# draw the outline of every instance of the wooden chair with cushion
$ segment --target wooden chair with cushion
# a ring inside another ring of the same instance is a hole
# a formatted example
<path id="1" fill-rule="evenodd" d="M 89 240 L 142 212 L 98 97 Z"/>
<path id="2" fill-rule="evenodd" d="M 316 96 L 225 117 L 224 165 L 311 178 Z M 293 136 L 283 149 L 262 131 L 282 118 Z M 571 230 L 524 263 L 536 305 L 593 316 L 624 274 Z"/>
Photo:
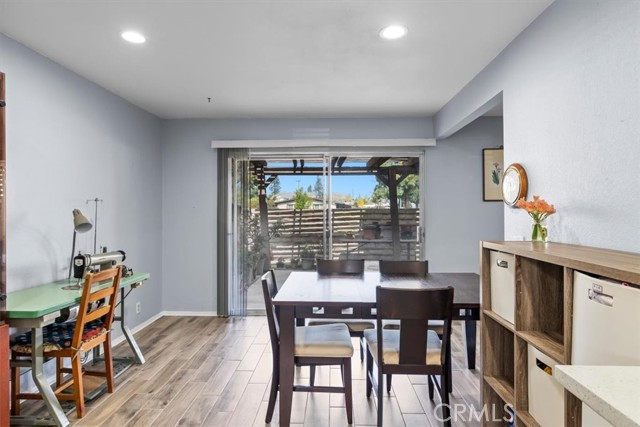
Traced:
<path id="1" fill-rule="evenodd" d="M 377 329 L 365 331 L 364 335 L 367 346 L 367 374 L 366 391 L 368 399 L 375 388 L 378 399 L 377 426 L 382 427 L 383 411 L 383 375 L 388 374 L 428 375 L 429 398 L 433 399 L 433 389 L 437 389 L 441 397 L 444 423 L 446 427 L 451 425 L 449 418 L 449 394 L 440 387 L 448 384 L 450 372 L 447 355 L 450 346 L 451 326 L 454 293 L 453 288 L 433 289 L 421 289 L 385 288 L 379 285 L 376 289 Z M 444 333 L 441 341 L 436 333 L 428 328 L 428 320 L 442 320 L 444 324 Z M 382 328 L 382 319 L 395 319 L 400 321 L 401 327 L 396 330 Z M 377 376 L 373 370 L 374 361 L 377 368 Z M 440 376 L 440 384 L 436 381 L 435 376 Z"/>
<path id="2" fill-rule="evenodd" d="M 312 392 L 344 393 L 348 424 L 353 424 L 353 409 L 351 363 L 353 348 L 347 326 L 343 324 L 333 324 L 329 325 L 305 326 L 295 326 L 294 361 L 296 365 L 301 366 L 340 365 L 342 374 L 343 387 L 331 386 L 298 385 L 294 384 L 293 391 Z M 274 411 L 278 392 L 280 388 L 279 381 L 280 331 L 278 320 L 273 303 L 273 299 L 278 291 L 274 271 L 270 270 L 261 277 L 273 356 L 273 373 L 271 383 L 270 394 L 265 422 L 270 424 Z"/>
<path id="3" fill-rule="evenodd" d="M 318 275 L 325 276 L 354 275 L 360 275 L 364 274 L 364 260 L 331 260 L 317 259 L 317 269 Z M 313 319 L 308 322 L 309 325 L 331 324 L 340 323 L 346 324 L 352 337 L 358 337 L 360 342 L 360 358 L 363 362 L 365 352 L 363 338 L 364 330 L 375 328 L 375 324 L 372 320 L 356 319 Z"/>
<path id="4" fill-rule="evenodd" d="M 382 276 L 387 276 L 387 278 L 392 278 L 393 276 L 401 278 L 414 277 L 426 277 L 428 273 L 428 261 L 391 261 L 379 260 L 379 271 Z M 433 321 L 429 323 L 430 329 L 434 331 L 441 337 L 443 333 L 443 322 L 439 321 Z M 383 327 L 389 329 L 397 329 L 401 326 L 398 321 L 393 321 L 390 320 L 383 322 Z"/>
<path id="5" fill-rule="evenodd" d="M 379 260 L 379 268 L 380 274 L 384 276 L 409 277 L 426 277 L 428 273 L 428 261 L 405 261 Z M 435 320 L 430 322 L 429 323 L 429 329 L 435 331 L 441 338 L 443 334 L 443 322 Z M 400 325 L 399 321 L 393 320 L 387 320 L 383 322 L 383 328 L 388 329 L 399 329 Z M 387 391 L 390 392 L 391 388 L 391 375 L 388 375 L 387 380 Z"/>
<path id="6" fill-rule="evenodd" d="M 43 328 L 44 344 L 44 358 L 56 358 L 56 386 L 53 391 L 59 400 L 71 400 L 75 401 L 77 415 L 80 419 L 85 413 L 83 382 L 83 375 L 105 377 L 109 394 L 114 391 L 113 365 L 111 351 L 111 331 L 121 274 L 121 266 L 96 273 L 87 274 L 84 284 L 76 321 L 49 325 Z M 40 394 L 20 393 L 20 375 L 19 366 L 25 365 L 25 359 L 30 359 L 32 352 L 31 331 L 13 338 L 12 342 L 11 393 L 12 415 L 19 415 L 19 399 L 43 399 Z M 82 365 L 82 355 L 101 344 L 104 348 L 105 371 L 85 370 Z M 71 368 L 64 368 L 63 358 L 71 358 Z M 63 380 L 64 373 L 72 373 L 70 378 Z M 104 303 L 101 306 L 98 302 L 104 299 Z"/>

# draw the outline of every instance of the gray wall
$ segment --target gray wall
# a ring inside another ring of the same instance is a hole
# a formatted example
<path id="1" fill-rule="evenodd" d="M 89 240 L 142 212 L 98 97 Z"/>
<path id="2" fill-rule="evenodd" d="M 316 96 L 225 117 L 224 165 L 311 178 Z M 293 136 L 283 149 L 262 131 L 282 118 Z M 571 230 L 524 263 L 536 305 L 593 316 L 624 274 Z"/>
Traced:
<path id="1" fill-rule="evenodd" d="M 479 273 L 479 240 L 499 240 L 503 238 L 504 217 L 503 202 L 483 202 L 483 190 L 482 173 L 483 165 L 482 148 L 496 148 L 503 144 L 502 119 L 498 117 L 484 117 L 478 119 L 450 137 L 437 141 L 436 147 L 428 147 L 426 153 L 426 167 L 427 181 L 425 193 L 426 201 L 426 257 L 429 261 L 429 269 L 433 272 L 472 272 Z"/>
<path id="2" fill-rule="evenodd" d="M 211 148 L 211 140 L 231 140 L 248 139 L 253 140 L 309 138 L 317 137 L 341 139 L 386 138 L 429 138 L 434 135 L 430 118 L 419 119 L 283 120 L 173 120 L 165 122 L 163 130 L 163 249 L 164 309 L 170 311 L 216 312 L 216 242 L 217 200 L 216 150 Z"/>
<path id="3" fill-rule="evenodd" d="M 7 154 L 8 158 L 7 199 L 7 244 L 8 288 L 9 292 L 67 277 L 71 250 L 73 226 L 71 210 L 78 207 L 91 219 L 94 214 L 93 204 L 87 205 L 84 201 L 98 197 L 105 201 L 99 208 L 98 245 L 106 245 L 110 249 L 124 249 L 128 255 L 125 264 L 140 272 L 151 272 L 152 279 L 144 286 L 134 291 L 130 297 L 132 302 L 142 301 L 142 313 L 135 315 L 135 303 L 127 306 L 128 325 L 134 327 L 162 310 L 161 240 L 161 179 L 160 120 L 53 62 L 0 34 L 0 69 L 7 74 Z M 91 252 L 93 248 L 93 232 L 78 235 L 77 251 Z"/>
<path id="4" fill-rule="evenodd" d="M 516 161 L 524 165 L 529 177 L 529 196 L 540 195 L 557 206 L 558 212 L 548 220 L 550 240 L 640 252 L 640 169 L 637 164 L 640 157 L 640 53 L 640 2 L 633 0 L 602 1 L 584 0 L 558 0 L 552 5 L 436 115 L 435 121 L 436 135 L 448 135 L 467 120 L 487 101 L 503 90 L 505 165 Z M 505 208 L 505 236 L 530 235 L 530 220 L 523 211 Z"/>

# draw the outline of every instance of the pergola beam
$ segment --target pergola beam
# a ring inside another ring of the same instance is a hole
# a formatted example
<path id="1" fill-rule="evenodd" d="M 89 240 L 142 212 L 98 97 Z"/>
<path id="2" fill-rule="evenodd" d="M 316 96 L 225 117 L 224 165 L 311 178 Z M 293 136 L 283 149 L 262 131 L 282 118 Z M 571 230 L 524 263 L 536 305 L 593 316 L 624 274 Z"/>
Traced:
<path id="1" fill-rule="evenodd" d="M 340 167 L 335 164 L 332 168 L 332 173 L 346 175 L 377 175 L 381 173 L 386 175 L 389 168 L 385 167 L 371 168 L 364 166 L 352 166 Z M 300 172 L 297 166 L 295 171 L 287 167 L 266 167 L 264 170 L 265 175 L 280 175 L 284 176 L 293 175 L 323 175 L 325 169 L 321 167 L 306 167 Z M 399 174 L 417 174 L 418 172 L 417 168 L 413 166 L 393 166 Z"/>

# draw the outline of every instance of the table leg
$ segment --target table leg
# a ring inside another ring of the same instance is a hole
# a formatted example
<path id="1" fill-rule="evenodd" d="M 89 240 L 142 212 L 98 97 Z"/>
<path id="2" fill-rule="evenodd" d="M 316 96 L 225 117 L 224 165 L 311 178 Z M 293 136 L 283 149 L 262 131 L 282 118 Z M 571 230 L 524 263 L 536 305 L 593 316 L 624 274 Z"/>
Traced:
<path id="1" fill-rule="evenodd" d="M 279 411 L 279 423 L 280 427 L 290 427 L 293 392 L 294 370 L 294 336 L 295 332 L 294 325 L 294 306 L 279 306 L 280 320 L 280 348 L 279 352 L 280 378 L 279 384 L 280 388 Z"/>
<path id="2" fill-rule="evenodd" d="M 43 366 L 44 359 L 43 352 L 43 330 L 39 326 L 32 329 L 32 374 L 33 380 L 52 416 L 55 423 L 58 427 L 65 427 L 70 424 L 59 402 L 45 377 Z"/>
<path id="3" fill-rule="evenodd" d="M 467 319 L 464 321 L 465 337 L 465 341 L 467 361 L 467 369 L 475 369 L 476 349 L 477 321 L 474 319 Z M 472 317 L 473 313 L 472 310 L 466 310 L 468 316 Z"/>
<path id="4" fill-rule="evenodd" d="M 144 364 L 145 360 L 143 355 L 133 335 L 130 330 L 125 324 L 125 293 L 124 289 L 121 289 L 120 310 L 120 316 L 113 319 L 119 321 L 121 329 L 132 351 L 133 351 L 135 360 L 137 364 Z"/>

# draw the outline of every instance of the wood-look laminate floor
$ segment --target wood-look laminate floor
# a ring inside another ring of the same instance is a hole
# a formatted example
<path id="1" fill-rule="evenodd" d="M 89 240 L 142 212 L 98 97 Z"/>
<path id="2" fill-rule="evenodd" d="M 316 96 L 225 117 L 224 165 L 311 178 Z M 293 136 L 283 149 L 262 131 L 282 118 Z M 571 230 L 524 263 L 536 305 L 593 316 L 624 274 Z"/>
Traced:
<path id="1" fill-rule="evenodd" d="M 73 411 L 69 416 L 72 426 L 83 427 L 156 427 L 189 426 L 241 427 L 264 426 L 271 373 L 271 352 L 266 317 L 227 318 L 195 317 L 163 317 L 135 335 L 146 359 L 145 365 L 135 365 L 118 378 L 115 393 L 103 395 L 87 405 L 87 414 L 79 421 Z M 434 411 L 440 402 L 437 396 L 433 402 L 429 400 L 426 377 L 395 375 L 391 395 L 384 395 L 385 427 L 442 426 Z M 479 426 L 480 422 L 469 414 L 470 408 L 479 408 L 480 392 L 480 374 L 478 370 L 470 371 L 465 368 L 461 324 L 455 321 L 453 337 L 453 391 L 450 404 L 457 405 L 458 419 L 453 421 L 453 426 Z M 292 427 L 330 427 L 347 426 L 343 395 L 339 394 L 311 393 L 293 393 Z M 365 393 L 365 365 L 359 361 L 357 341 L 354 342 L 353 374 L 354 426 L 376 426 L 376 398 L 367 399 Z M 322 367 L 317 370 L 316 384 L 339 384 L 340 368 Z M 23 414 L 42 412 L 42 402 L 23 403 Z M 115 349 L 116 357 L 129 355 L 129 348 L 124 342 Z M 301 382 L 308 380 L 308 368 L 301 368 L 296 373 Z M 278 411 L 277 406 L 271 426 L 278 426 Z"/>

